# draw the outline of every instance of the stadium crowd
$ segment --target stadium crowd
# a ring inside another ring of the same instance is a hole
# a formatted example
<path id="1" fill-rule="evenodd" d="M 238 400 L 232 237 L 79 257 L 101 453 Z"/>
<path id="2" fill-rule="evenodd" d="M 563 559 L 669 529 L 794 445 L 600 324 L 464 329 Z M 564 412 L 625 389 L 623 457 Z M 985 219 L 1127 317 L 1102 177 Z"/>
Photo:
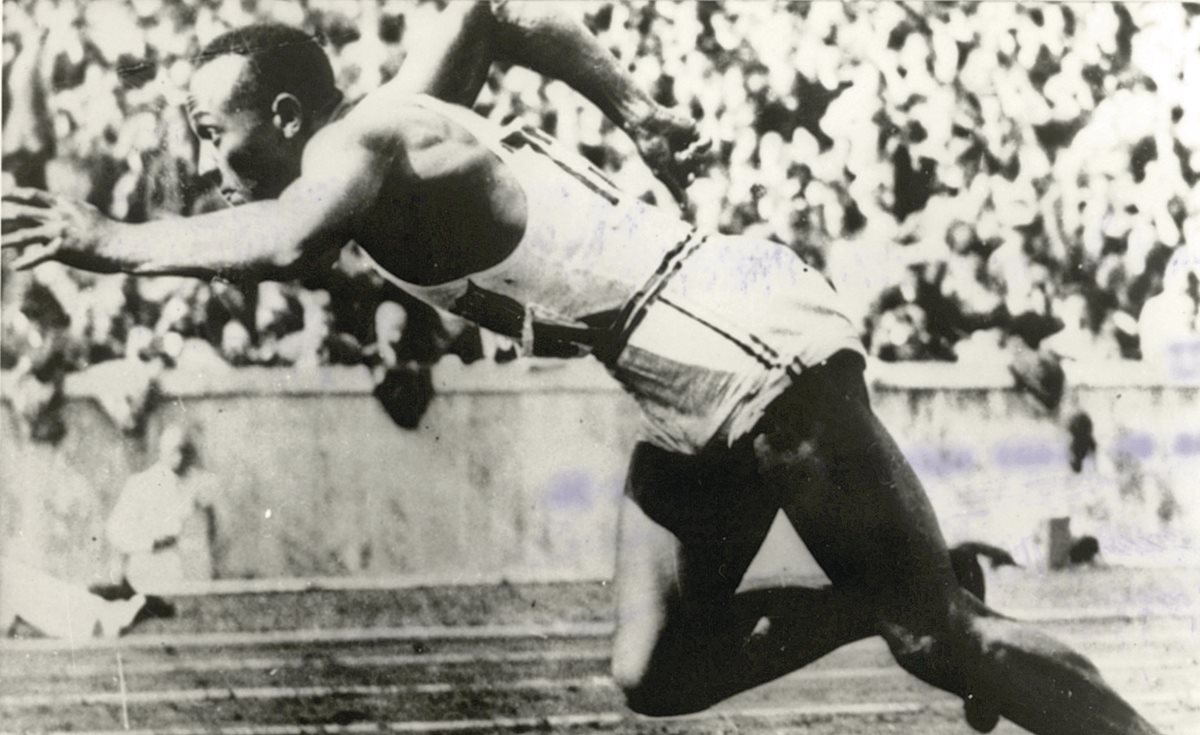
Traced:
<path id="1" fill-rule="evenodd" d="M 1200 257 L 1200 6 L 1176 4 L 842 3 L 603 3 L 571 4 L 658 101 L 688 109 L 715 143 L 712 165 L 690 188 L 686 215 L 702 227 L 763 234 L 799 251 L 858 306 L 868 350 L 883 360 L 997 360 L 1018 343 L 1074 360 L 1137 358 L 1197 336 Z M 191 214 L 223 206 L 210 184 L 194 176 L 196 148 L 183 113 L 184 89 L 198 48 L 226 29 L 262 19 L 302 26 L 323 37 L 343 90 L 353 100 L 387 80 L 403 61 L 405 33 L 434 21 L 439 3 L 394 0 L 9 0 L 4 3 L 4 179 L 84 197 L 114 217 L 134 221 Z M 62 374 L 112 361 L 114 380 L 127 382 L 129 429 L 157 370 L 245 365 L 369 364 L 382 369 L 429 364 L 450 353 L 465 361 L 511 358 L 513 346 L 422 306 L 375 276 L 363 254 L 350 246 L 330 274 L 312 282 L 262 285 L 89 275 L 49 264 L 23 274 L 4 269 L 0 367 L 16 372 L 23 387 L 13 399 L 33 416 L 53 403 Z M 632 144 L 567 86 L 517 68 L 496 72 L 476 108 L 497 121 L 523 117 L 579 149 L 626 188 L 669 205 L 671 199 L 637 158 Z"/>

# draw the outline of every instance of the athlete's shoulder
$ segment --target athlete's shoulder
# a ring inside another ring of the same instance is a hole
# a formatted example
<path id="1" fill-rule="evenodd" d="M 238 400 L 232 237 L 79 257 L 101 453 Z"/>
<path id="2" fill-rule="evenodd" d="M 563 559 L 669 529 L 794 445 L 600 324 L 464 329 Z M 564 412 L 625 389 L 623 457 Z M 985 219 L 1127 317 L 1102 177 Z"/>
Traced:
<path id="1" fill-rule="evenodd" d="M 456 138 L 456 129 L 449 115 L 441 108 L 446 104 L 424 95 L 406 94 L 383 94 L 381 89 L 361 99 L 351 111 L 335 124 L 337 128 L 335 138 L 352 137 L 371 147 L 398 146 L 405 148 L 425 148 Z"/>
<path id="2" fill-rule="evenodd" d="M 392 115 L 384 116 L 367 98 L 338 110 L 330 120 L 312 135 L 305 145 L 303 157 L 306 167 L 310 164 L 336 164 L 339 159 L 343 160 L 349 157 L 392 158 L 403 148 L 405 142 L 403 136 L 402 111 L 393 111 Z"/>
<path id="3" fill-rule="evenodd" d="M 392 141 L 396 138 L 395 131 L 389 120 L 377 113 L 365 99 L 340 111 L 311 138 L 309 145 L 319 148 L 333 146 L 343 147 L 347 146 L 362 145 L 373 148 Z"/>

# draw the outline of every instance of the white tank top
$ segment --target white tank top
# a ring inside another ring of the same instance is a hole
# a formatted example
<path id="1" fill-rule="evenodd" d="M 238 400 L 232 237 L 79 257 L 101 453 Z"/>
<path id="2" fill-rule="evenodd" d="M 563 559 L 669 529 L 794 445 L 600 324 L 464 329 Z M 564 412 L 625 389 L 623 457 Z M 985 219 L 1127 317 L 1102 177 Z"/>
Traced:
<path id="1" fill-rule="evenodd" d="M 537 129 L 516 124 L 502 128 L 464 108 L 424 96 L 414 96 L 410 102 L 437 113 L 463 127 L 505 163 L 525 193 L 527 216 L 524 234 L 514 251 L 499 264 L 450 282 L 433 285 L 409 284 L 375 262 L 376 268 L 388 280 L 419 299 L 519 341 L 527 354 L 569 356 L 584 354 L 594 347 L 599 335 L 617 326 L 621 310 L 645 292 L 652 279 L 671 266 L 670 260 L 693 241 L 693 228 L 674 214 L 652 206 L 618 190 L 595 166 Z"/>

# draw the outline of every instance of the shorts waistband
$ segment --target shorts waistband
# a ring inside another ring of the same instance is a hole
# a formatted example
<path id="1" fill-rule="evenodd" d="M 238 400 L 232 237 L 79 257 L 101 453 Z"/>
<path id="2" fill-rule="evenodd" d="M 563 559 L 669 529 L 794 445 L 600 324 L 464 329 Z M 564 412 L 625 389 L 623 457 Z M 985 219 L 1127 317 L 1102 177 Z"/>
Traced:
<path id="1" fill-rule="evenodd" d="M 866 358 L 859 352 L 847 349 L 841 349 L 822 361 L 797 372 L 788 371 L 790 383 L 768 406 L 758 423 L 750 433 L 756 434 L 781 421 L 804 421 L 815 406 L 829 405 L 831 401 L 857 398 L 869 405 L 870 399 L 865 380 Z"/>

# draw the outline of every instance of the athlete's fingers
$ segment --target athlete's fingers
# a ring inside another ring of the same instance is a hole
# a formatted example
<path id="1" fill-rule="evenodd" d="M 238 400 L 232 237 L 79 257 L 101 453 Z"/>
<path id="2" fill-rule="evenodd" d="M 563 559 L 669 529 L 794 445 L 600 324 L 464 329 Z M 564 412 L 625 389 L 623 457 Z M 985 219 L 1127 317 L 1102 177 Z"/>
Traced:
<path id="1" fill-rule="evenodd" d="M 42 190 L 29 187 L 16 187 L 3 195 L 3 201 L 7 203 L 9 201 L 27 204 L 32 204 L 41 207 L 52 207 L 55 202 L 54 196 Z"/>
<path id="2" fill-rule="evenodd" d="M 58 238 L 47 243 L 30 246 L 23 251 L 20 256 L 13 261 L 12 267 L 17 270 L 27 270 L 50 260 L 56 256 L 63 242 L 62 238 Z"/>
<path id="3" fill-rule="evenodd" d="M 11 202 L 6 199 L 0 211 L 0 217 L 6 227 L 10 223 L 36 221 L 40 222 L 46 220 L 50 213 L 50 209 L 37 207 L 15 202 Z"/>
<path id="4" fill-rule="evenodd" d="M 36 244 L 48 242 L 61 237 L 62 233 L 62 227 L 44 226 L 24 228 L 11 232 L 5 232 L 0 240 L 0 247 L 7 248 L 21 248 Z"/>

